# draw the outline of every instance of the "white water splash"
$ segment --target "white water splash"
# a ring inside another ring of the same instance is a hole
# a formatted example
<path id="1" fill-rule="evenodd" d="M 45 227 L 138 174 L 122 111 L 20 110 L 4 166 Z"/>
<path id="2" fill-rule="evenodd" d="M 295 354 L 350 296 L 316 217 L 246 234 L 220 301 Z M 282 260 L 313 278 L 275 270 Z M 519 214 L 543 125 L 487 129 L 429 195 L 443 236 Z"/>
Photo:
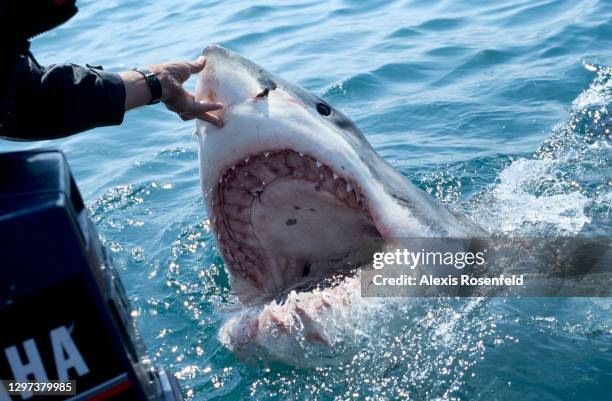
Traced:
<path id="1" fill-rule="evenodd" d="M 554 128 L 551 136 L 536 152 L 533 159 L 522 158 L 515 160 L 501 172 L 496 183 L 473 200 L 470 209 L 470 216 L 493 234 L 516 235 L 575 235 L 582 232 L 592 223 L 601 231 L 609 226 L 609 212 L 611 208 L 612 170 L 611 166 L 612 150 L 610 143 L 610 131 L 612 124 L 609 108 L 612 98 L 612 69 L 600 66 L 596 70 L 598 75 L 590 87 L 574 100 L 570 109 L 570 118 Z M 592 66 L 584 66 L 591 70 Z"/>
<path id="2" fill-rule="evenodd" d="M 591 221 L 584 211 L 590 200 L 578 190 L 569 192 L 549 195 L 536 195 L 531 190 L 547 181 L 552 182 L 554 175 L 554 171 L 558 163 L 550 160 L 536 160 L 518 159 L 501 172 L 498 183 L 486 197 L 486 204 L 479 205 L 487 209 L 485 218 L 479 221 L 488 230 L 494 234 L 528 235 L 546 228 L 559 233 L 578 233 L 583 226 Z M 479 216 L 484 217 L 484 212 Z"/>

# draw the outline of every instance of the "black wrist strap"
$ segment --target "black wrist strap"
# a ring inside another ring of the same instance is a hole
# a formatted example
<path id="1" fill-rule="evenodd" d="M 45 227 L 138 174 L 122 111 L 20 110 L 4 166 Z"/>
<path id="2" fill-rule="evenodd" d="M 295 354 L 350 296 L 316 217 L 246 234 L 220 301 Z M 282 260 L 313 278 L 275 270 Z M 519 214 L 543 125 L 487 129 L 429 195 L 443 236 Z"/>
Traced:
<path id="1" fill-rule="evenodd" d="M 147 69 L 138 67 L 136 67 L 131 69 L 141 74 L 142 74 L 146 81 L 146 82 L 150 89 L 151 93 L 151 101 L 147 104 L 154 104 L 159 103 L 162 97 L 162 88 L 161 84 L 159 80 L 154 73 Z"/>

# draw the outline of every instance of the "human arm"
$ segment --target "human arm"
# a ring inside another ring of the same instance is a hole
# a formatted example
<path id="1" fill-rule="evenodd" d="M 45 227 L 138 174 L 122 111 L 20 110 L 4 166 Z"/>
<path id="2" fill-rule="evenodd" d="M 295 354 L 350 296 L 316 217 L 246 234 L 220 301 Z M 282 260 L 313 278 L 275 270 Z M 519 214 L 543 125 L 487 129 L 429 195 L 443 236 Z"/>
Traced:
<path id="1" fill-rule="evenodd" d="M 122 123 L 125 111 L 147 104 L 151 98 L 151 93 L 143 76 L 135 70 L 117 74 L 104 71 L 99 68 L 85 67 L 72 64 L 57 65 L 42 67 L 31 58 L 19 54 L 16 63 L 9 63 L 12 68 L 4 74 L 3 88 L 13 86 L 10 96 L 5 96 L 3 103 L 4 115 L 0 116 L 0 135 L 11 139 L 30 140 L 39 140 L 60 138 L 100 126 L 117 125 Z M 221 108 L 221 105 L 211 105 L 195 102 L 192 95 L 183 88 L 182 84 L 192 74 L 204 69 L 205 61 L 200 60 L 192 63 L 180 62 L 153 65 L 149 67 L 158 77 L 162 85 L 162 99 L 168 108 L 178 113 L 184 120 L 200 118 L 217 125 L 223 124 L 218 118 L 207 112 Z"/>

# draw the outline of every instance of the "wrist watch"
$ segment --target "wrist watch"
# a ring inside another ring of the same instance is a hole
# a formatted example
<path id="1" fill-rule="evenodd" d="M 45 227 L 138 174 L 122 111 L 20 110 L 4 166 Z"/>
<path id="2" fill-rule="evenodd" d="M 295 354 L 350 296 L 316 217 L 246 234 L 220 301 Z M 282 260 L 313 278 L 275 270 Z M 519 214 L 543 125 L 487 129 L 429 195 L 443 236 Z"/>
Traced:
<path id="1" fill-rule="evenodd" d="M 159 80 L 154 73 L 147 69 L 138 67 L 136 67 L 131 69 L 143 75 L 151 93 L 151 99 L 148 105 L 159 103 L 162 97 L 162 88 L 161 84 Z"/>

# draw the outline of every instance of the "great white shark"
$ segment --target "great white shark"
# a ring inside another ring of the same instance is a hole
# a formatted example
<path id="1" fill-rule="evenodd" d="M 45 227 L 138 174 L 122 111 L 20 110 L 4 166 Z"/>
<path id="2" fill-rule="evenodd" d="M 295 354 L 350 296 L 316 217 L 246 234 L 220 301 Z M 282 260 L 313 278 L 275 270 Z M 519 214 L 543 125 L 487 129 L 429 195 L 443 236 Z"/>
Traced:
<path id="1" fill-rule="evenodd" d="M 235 53 L 217 45 L 205 47 L 206 66 L 199 75 L 196 90 L 196 100 L 223 104 L 224 108 L 216 113 L 225 124 L 220 128 L 201 121 L 196 122 L 202 190 L 219 251 L 231 279 L 231 286 L 243 308 L 225 323 L 220 334 L 222 341 L 239 356 L 270 359 L 292 364 L 303 364 L 308 357 L 302 350 L 305 341 L 333 348 L 339 329 L 330 317 L 338 316 L 338 310 L 359 303 L 359 280 L 347 273 L 339 285 L 317 286 L 338 273 L 348 272 L 371 261 L 373 251 L 392 238 L 413 237 L 482 237 L 488 234 L 476 224 L 436 202 L 380 157 L 352 121 L 329 103 L 300 87 L 288 82 Z"/>

